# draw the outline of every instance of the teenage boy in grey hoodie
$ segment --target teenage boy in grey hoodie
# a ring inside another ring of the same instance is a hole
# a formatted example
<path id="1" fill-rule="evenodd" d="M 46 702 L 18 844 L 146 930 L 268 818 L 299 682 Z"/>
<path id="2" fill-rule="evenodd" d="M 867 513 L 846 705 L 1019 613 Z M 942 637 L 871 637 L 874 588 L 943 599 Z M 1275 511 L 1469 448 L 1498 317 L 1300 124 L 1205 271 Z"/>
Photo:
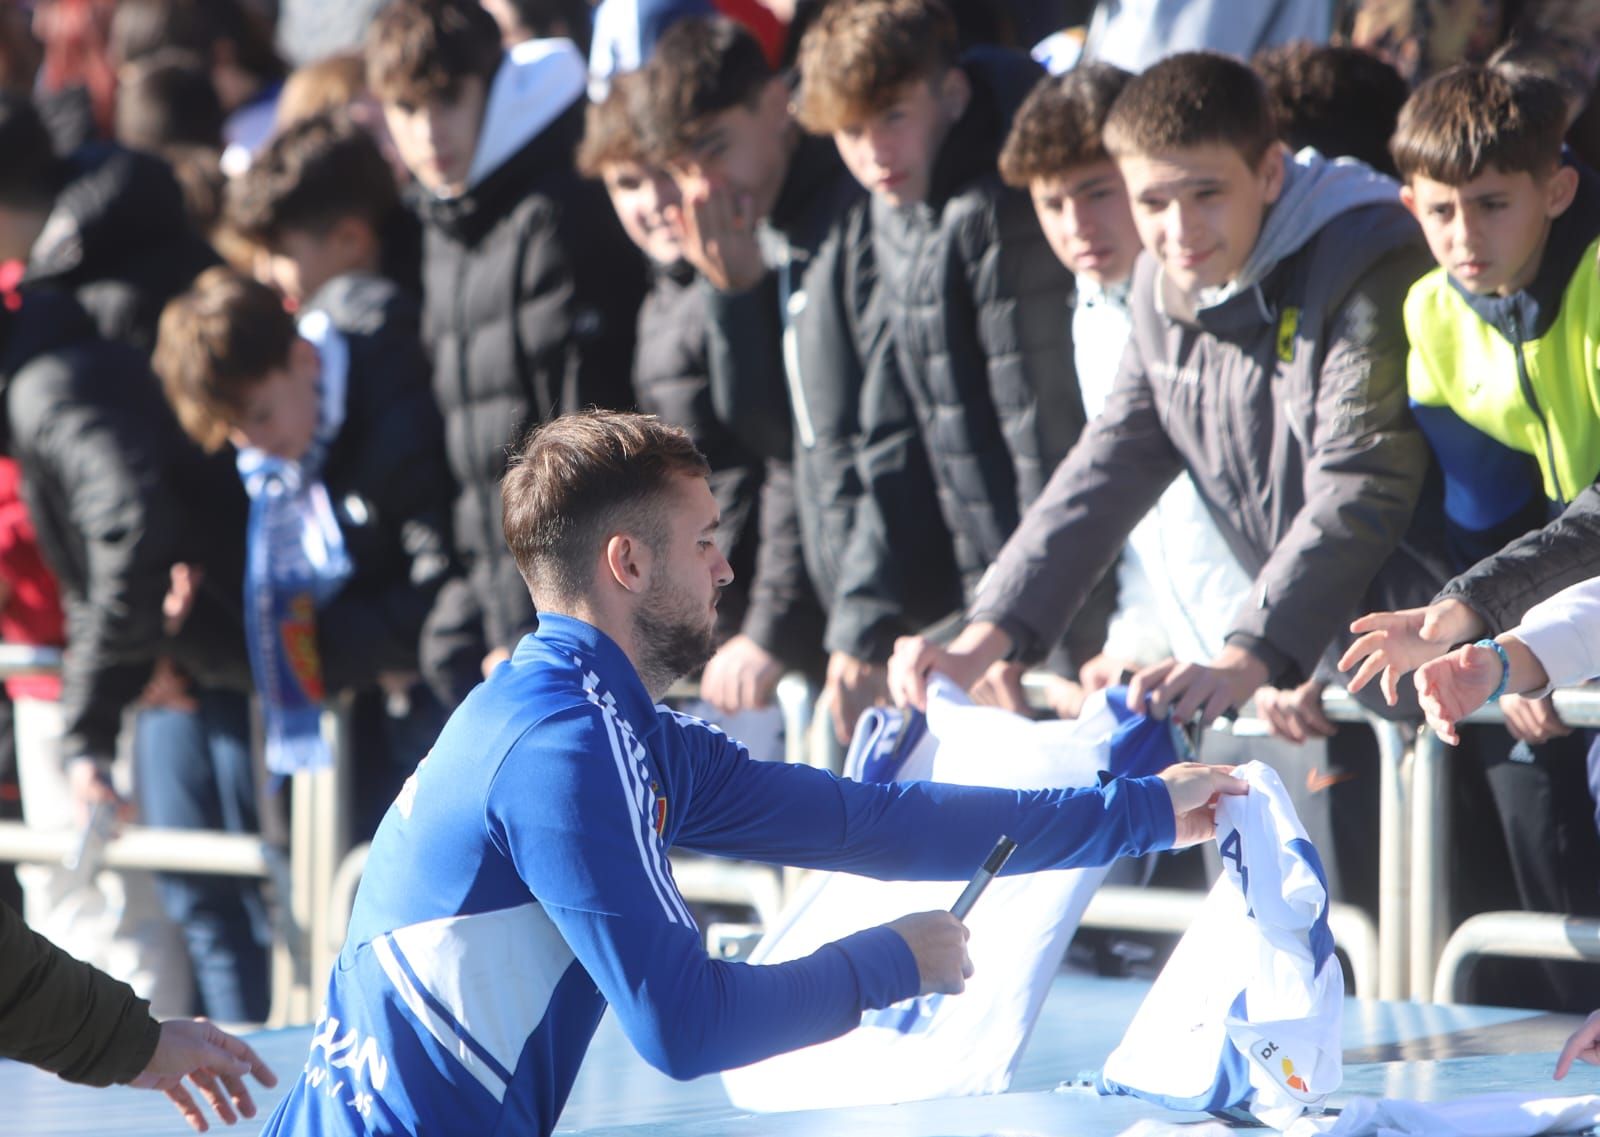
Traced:
<path id="1" fill-rule="evenodd" d="M 967 628 L 946 648 L 917 637 L 900 641 L 891 664 L 890 687 L 901 700 L 921 705 L 933 669 L 967 684 L 998 658 L 1033 656 L 1053 642 L 1140 519 L 1175 477 L 1187 470 L 1253 585 L 1221 652 L 1206 664 L 1166 662 L 1139 671 L 1129 689 L 1130 704 L 1207 721 L 1241 705 L 1263 684 L 1292 688 L 1311 677 L 1347 615 L 1372 594 L 1422 595 L 1443 575 L 1435 539 L 1412 525 L 1429 465 L 1428 448 L 1408 415 L 1404 378 L 1406 343 L 1399 307 L 1406 288 L 1429 264 L 1420 235 L 1398 202 L 1396 185 L 1359 167 L 1332 165 L 1312 155 L 1293 159 L 1276 143 L 1266 91 L 1249 68 L 1220 54 L 1173 55 L 1128 84 L 1106 122 L 1105 141 L 1127 184 L 1142 242 L 1149 254 L 1134 271 L 1131 340 L 1103 415 L 1089 427 L 1023 520 L 979 590 Z"/>

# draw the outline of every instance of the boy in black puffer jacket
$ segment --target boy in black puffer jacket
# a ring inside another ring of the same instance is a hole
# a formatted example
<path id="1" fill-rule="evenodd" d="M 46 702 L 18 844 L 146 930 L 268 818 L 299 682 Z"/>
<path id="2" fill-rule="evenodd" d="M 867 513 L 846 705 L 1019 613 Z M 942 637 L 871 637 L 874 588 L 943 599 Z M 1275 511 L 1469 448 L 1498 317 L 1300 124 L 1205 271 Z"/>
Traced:
<path id="1" fill-rule="evenodd" d="M 0 176 L 0 262 L 15 261 L 26 265 L 22 281 L 31 288 L 48 288 L 73 295 L 93 319 L 101 335 L 150 353 L 162 306 L 219 258 L 190 225 L 179 184 L 165 163 L 153 156 L 102 143 L 87 144 L 64 158 L 57 156 L 35 106 L 24 96 L 0 92 L 0 153 L 7 155 Z"/>
<path id="2" fill-rule="evenodd" d="M 498 26 L 474 0 L 395 0 L 374 21 L 366 44 L 369 85 L 382 104 L 396 146 L 419 186 L 418 205 L 424 221 L 424 334 L 433 356 L 433 387 L 445 421 L 447 450 L 456 482 L 455 533 L 467 577 L 443 588 L 424 641 L 424 670 L 458 699 L 535 624 L 531 599 L 501 536 L 499 486 L 510 446 L 534 423 L 587 405 L 621 409 L 633 405 L 627 374 L 644 274 L 601 189 L 577 175 L 572 157 L 581 133 L 586 68 L 575 47 L 567 40 L 533 40 L 503 52 Z"/>

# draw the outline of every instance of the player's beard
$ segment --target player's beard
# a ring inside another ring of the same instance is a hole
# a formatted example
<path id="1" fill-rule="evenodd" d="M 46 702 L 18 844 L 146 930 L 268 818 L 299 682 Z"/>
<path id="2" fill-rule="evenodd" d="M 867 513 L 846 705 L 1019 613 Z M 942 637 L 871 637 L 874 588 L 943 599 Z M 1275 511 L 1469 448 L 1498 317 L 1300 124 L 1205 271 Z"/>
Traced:
<path id="1" fill-rule="evenodd" d="M 674 682 L 702 667 L 714 653 L 715 612 L 686 600 L 667 585 L 651 589 L 634 616 L 634 644 L 637 670 L 652 698 L 660 699 Z"/>

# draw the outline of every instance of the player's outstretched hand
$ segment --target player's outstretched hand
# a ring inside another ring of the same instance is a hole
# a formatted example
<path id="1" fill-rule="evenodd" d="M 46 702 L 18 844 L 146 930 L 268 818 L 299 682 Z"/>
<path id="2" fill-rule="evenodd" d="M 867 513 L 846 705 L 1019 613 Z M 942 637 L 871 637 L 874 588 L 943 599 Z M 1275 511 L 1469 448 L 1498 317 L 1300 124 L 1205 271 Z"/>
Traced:
<path id="1" fill-rule="evenodd" d="M 1351 693 L 1358 692 L 1374 678 L 1381 676 L 1381 688 L 1388 704 L 1394 707 L 1398 699 L 1398 682 L 1403 675 L 1444 654 L 1453 645 L 1480 635 L 1484 628 L 1482 618 L 1462 601 L 1451 598 L 1420 608 L 1367 614 L 1353 622 L 1349 629 L 1358 636 L 1337 663 L 1341 671 L 1356 670 L 1348 684 Z"/>
<path id="2" fill-rule="evenodd" d="M 968 928 L 948 911 L 929 911 L 905 916 L 886 925 L 901 935 L 911 949 L 917 963 L 921 984 L 920 994 L 957 994 L 964 990 L 965 980 L 973 975 L 973 966 L 967 951 Z"/>
<path id="3" fill-rule="evenodd" d="M 1569 1037 L 1559 1056 L 1554 1072 L 1554 1079 L 1559 1080 L 1564 1078 L 1575 1060 L 1581 1060 L 1591 1065 L 1600 1065 L 1600 1010 L 1591 1013 L 1583 1025 Z"/>
<path id="4" fill-rule="evenodd" d="M 1198 763 L 1180 763 L 1169 767 L 1159 775 L 1166 785 L 1173 804 L 1175 831 L 1174 848 L 1186 847 L 1212 838 L 1215 833 L 1215 805 L 1220 795 L 1241 795 L 1249 792 L 1247 783 L 1232 776 L 1233 767 Z"/>
<path id="5" fill-rule="evenodd" d="M 208 1129 L 207 1117 L 184 1084 L 186 1079 L 201 1093 L 224 1124 L 233 1125 L 239 1117 L 254 1118 L 257 1109 L 243 1079 L 247 1073 L 269 1089 L 277 1084 L 276 1075 L 248 1044 L 204 1020 L 170 1020 L 162 1023 L 157 1047 L 145 1069 L 132 1081 L 131 1086 L 164 1092 L 195 1131 L 204 1132 Z"/>

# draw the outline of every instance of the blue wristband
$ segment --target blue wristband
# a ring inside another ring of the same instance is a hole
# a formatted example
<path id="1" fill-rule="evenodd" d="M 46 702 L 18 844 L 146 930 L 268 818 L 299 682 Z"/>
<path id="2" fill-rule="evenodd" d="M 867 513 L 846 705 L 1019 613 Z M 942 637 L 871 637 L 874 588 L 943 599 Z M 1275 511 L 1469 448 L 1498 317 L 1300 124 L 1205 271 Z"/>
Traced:
<path id="1" fill-rule="evenodd" d="M 1494 691 L 1487 699 L 1487 703 L 1491 704 L 1496 702 L 1505 694 L 1510 678 L 1510 662 L 1505 647 L 1492 638 L 1484 638 L 1476 642 L 1473 646 L 1487 648 L 1495 652 L 1499 659 L 1502 669 L 1500 680 Z"/>

